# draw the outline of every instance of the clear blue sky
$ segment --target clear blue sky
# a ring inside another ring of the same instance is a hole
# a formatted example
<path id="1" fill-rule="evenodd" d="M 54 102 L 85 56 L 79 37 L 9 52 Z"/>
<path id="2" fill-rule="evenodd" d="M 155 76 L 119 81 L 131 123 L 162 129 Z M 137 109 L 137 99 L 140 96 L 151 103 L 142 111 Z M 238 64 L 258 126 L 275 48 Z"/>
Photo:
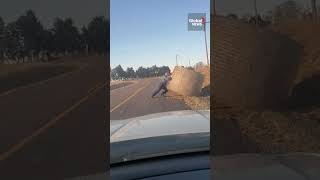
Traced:
<path id="1" fill-rule="evenodd" d="M 187 26 L 188 13 L 206 13 L 207 21 L 210 21 L 210 0 L 110 0 L 110 23 L 111 32 L 110 63 L 112 68 L 119 64 L 125 69 L 128 67 L 132 67 L 136 69 L 140 66 L 150 66 L 155 65 L 159 66 L 166 65 L 172 68 L 175 64 L 176 54 L 179 54 L 178 59 L 178 64 L 188 65 L 191 58 L 191 64 L 201 61 L 204 61 L 206 57 L 205 50 L 204 35 L 204 31 L 188 31 Z M 207 30 L 208 50 L 210 50 L 210 24 L 207 24 Z"/>

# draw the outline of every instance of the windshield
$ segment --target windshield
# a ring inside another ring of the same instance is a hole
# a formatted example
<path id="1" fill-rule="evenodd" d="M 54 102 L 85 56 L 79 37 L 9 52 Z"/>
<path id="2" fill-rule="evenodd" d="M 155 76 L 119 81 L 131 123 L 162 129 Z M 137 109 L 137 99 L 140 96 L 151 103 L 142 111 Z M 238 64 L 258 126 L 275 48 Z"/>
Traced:
<path id="1" fill-rule="evenodd" d="M 192 0 L 183 5 L 180 0 L 166 1 L 158 0 L 151 3 L 144 0 L 133 1 L 127 0 L 112 0 L 111 5 L 111 17 L 110 75 L 110 130 L 111 156 L 122 151 L 115 144 L 122 142 L 120 146 L 131 145 L 124 151 L 131 156 L 135 154 L 134 149 L 140 147 L 147 148 L 146 143 L 156 141 L 162 145 L 161 152 L 155 152 L 150 154 L 168 154 L 172 151 L 169 141 L 163 137 L 171 137 L 175 138 L 193 134 L 204 133 L 209 137 L 210 129 L 210 57 L 210 0 Z M 188 149 L 187 144 L 190 149 L 196 149 L 196 144 L 184 143 L 179 141 L 183 145 L 183 152 Z M 145 155 L 135 155 L 146 157 L 151 151 L 143 151 Z M 128 12 L 125 7 L 132 7 Z M 181 8 L 176 10 L 178 3 Z M 206 145 L 208 151 L 209 140 Z"/>

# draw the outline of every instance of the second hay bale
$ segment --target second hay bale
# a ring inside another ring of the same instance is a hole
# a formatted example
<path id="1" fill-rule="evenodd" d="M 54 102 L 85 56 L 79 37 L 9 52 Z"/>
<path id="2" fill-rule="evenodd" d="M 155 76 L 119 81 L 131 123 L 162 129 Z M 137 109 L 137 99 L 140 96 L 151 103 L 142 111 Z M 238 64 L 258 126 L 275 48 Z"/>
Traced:
<path id="1" fill-rule="evenodd" d="M 172 75 L 172 81 L 168 84 L 168 89 L 177 93 L 181 95 L 190 96 L 199 96 L 201 93 L 202 86 L 204 78 L 203 75 L 193 70 L 188 69 L 181 67 L 175 67 L 173 72 Z"/>

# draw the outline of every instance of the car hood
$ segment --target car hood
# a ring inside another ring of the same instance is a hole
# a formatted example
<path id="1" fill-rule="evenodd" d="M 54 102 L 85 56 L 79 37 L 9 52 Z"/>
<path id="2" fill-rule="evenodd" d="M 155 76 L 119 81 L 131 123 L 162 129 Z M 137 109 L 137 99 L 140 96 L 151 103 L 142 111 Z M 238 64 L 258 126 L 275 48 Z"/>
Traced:
<path id="1" fill-rule="evenodd" d="M 128 140 L 138 139 L 152 137 L 174 135 L 181 134 L 204 133 L 210 133 L 210 111 L 208 110 L 198 111 L 185 110 L 181 111 L 175 111 L 169 112 L 159 113 L 138 117 L 128 119 L 124 120 L 110 120 L 110 142 L 116 142 Z"/>
<path id="2" fill-rule="evenodd" d="M 210 111 L 192 111 L 188 110 L 186 111 L 177 111 L 153 114 L 120 121 L 118 120 L 111 120 L 110 125 L 110 164 L 114 164 L 124 162 L 151 158 L 178 154 L 198 152 L 209 152 L 210 136 Z"/>

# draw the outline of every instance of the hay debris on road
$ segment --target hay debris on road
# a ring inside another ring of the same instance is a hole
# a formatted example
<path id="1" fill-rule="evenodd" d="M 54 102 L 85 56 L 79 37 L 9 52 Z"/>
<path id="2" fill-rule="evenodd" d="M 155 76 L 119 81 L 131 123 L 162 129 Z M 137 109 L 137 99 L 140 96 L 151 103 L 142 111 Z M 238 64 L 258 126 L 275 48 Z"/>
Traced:
<path id="1" fill-rule="evenodd" d="M 223 111 L 213 113 L 218 117 L 223 118 L 234 118 L 238 123 L 242 133 L 252 141 L 255 143 L 260 153 L 276 153 L 299 152 L 311 152 L 320 153 L 320 147 L 319 141 L 320 137 L 320 109 L 316 109 L 308 113 L 292 112 L 283 112 L 263 111 L 241 110 L 234 111 L 230 110 L 222 112 Z"/>

